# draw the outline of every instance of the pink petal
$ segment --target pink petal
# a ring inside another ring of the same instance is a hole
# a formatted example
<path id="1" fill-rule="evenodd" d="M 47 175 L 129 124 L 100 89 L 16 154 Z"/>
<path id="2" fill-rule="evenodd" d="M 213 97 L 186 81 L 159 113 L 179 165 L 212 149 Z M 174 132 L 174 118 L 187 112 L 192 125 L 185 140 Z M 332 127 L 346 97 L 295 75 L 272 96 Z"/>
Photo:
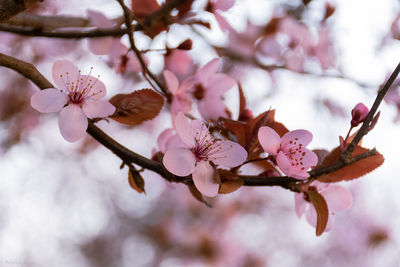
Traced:
<path id="1" fill-rule="evenodd" d="M 169 129 L 166 129 L 160 133 L 157 139 L 157 143 L 159 148 L 161 152 L 165 153 L 167 151 L 166 146 L 167 143 L 171 137 L 175 134 L 173 129 L 171 128 L 167 128 Z"/>
<path id="2" fill-rule="evenodd" d="M 288 145 L 294 145 L 295 141 L 298 144 L 302 144 L 304 147 L 308 145 L 311 141 L 313 137 L 311 132 L 310 132 L 306 130 L 301 129 L 297 130 L 291 131 L 287 133 L 282 137 L 282 142 L 281 140 L 282 147 L 284 147 Z M 294 143 L 290 144 L 290 142 L 291 141 Z"/>
<path id="3" fill-rule="evenodd" d="M 171 113 L 174 115 L 179 114 L 177 113 L 182 112 L 185 114 L 189 113 L 191 111 L 192 107 L 192 102 L 190 98 L 186 95 L 181 95 L 179 94 L 174 96 L 171 105 Z"/>
<path id="4" fill-rule="evenodd" d="M 168 150 L 174 148 L 180 147 L 185 148 L 186 146 L 181 140 L 177 134 L 175 134 L 173 128 L 169 128 L 160 133 L 159 137 L 157 139 L 158 146 L 161 152 L 165 153 Z"/>
<path id="5" fill-rule="evenodd" d="M 237 143 L 230 141 L 217 141 L 213 146 L 215 150 L 210 151 L 209 158 L 212 161 L 216 164 L 221 165 L 232 168 L 241 165 L 247 158 L 247 152 L 242 146 Z"/>
<path id="6" fill-rule="evenodd" d="M 110 53 L 113 45 L 114 39 L 115 38 L 109 37 L 105 37 L 101 38 L 90 38 L 88 41 L 88 45 L 91 52 L 96 55 L 106 55 Z"/>
<path id="7" fill-rule="evenodd" d="M 215 172 L 212 166 L 206 161 L 201 161 L 197 163 L 195 170 L 192 175 L 193 181 L 197 189 L 204 195 L 210 197 L 215 197 L 218 193 L 219 188 L 219 184 L 215 183 L 214 178 L 214 172 Z"/>
<path id="8" fill-rule="evenodd" d="M 174 121 L 174 125 L 177 132 L 177 133 L 184 143 L 190 148 L 194 147 L 195 143 L 195 140 L 188 120 L 182 112 L 179 112 L 177 116 L 175 117 Z"/>
<path id="9" fill-rule="evenodd" d="M 304 198 L 304 193 L 295 193 L 294 198 L 295 196 L 295 212 L 300 219 L 305 212 L 307 207 L 308 204 L 309 206 L 309 202 L 307 202 Z"/>
<path id="10" fill-rule="evenodd" d="M 235 80 L 227 75 L 222 73 L 218 73 L 213 75 L 212 76 L 207 84 L 206 93 L 208 95 L 218 96 L 222 96 L 223 94 L 229 90 L 236 84 L 236 80 Z"/>
<path id="11" fill-rule="evenodd" d="M 284 174 L 285 174 L 290 177 L 292 177 L 291 166 L 291 164 L 289 160 L 285 154 L 281 151 L 279 151 L 277 155 L 276 160 L 277 164 Z"/>
<path id="12" fill-rule="evenodd" d="M 313 205 L 310 203 L 309 207 L 306 211 L 306 219 L 308 223 L 314 227 L 316 227 L 317 223 L 317 214 L 315 209 Z"/>
<path id="13" fill-rule="evenodd" d="M 163 74 L 169 91 L 173 94 L 176 94 L 179 84 L 179 82 L 175 74 L 168 70 L 164 70 Z"/>
<path id="14" fill-rule="evenodd" d="M 92 119 L 93 118 L 104 118 L 114 114 L 114 113 L 116 109 L 110 102 L 102 100 L 88 100 L 90 101 L 85 101 L 83 105 L 82 104 L 82 108 L 87 117 Z"/>
<path id="15" fill-rule="evenodd" d="M 87 12 L 88 17 L 91 23 L 100 28 L 111 28 L 114 26 L 114 22 L 106 17 L 105 15 L 100 12 L 88 9 Z"/>
<path id="16" fill-rule="evenodd" d="M 345 188 L 339 185 L 330 184 L 326 189 L 321 192 L 321 193 L 324 197 L 327 203 L 330 210 L 335 211 L 340 211 L 348 209 L 352 204 L 353 200 L 352 198 L 352 194 Z"/>
<path id="17" fill-rule="evenodd" d="M 84 83 L 81 85 L 81 89 L 82 88 L 88 87 L 87 88 L 86 98 L 95 99 L 99 99 L 103 98 L 106 94 L 106 89 L 104 83 L 100 81 L 98 77 L 95 77 L 87 75 L 81 75 L 80 80 Z"/>
<path id="18" fill-rule="evenodd" d="M 318 162 L 318 158 L 316 154 L 308 149 L 302 148 L 301 153 L 292 153 L 291 155 L 290 164 L 288 169 L 285 173 L 289 176 L 299 179 L 304 179 L 309 177 L 309 175 L 307 171 L 311 166 L 315 166 Z M 287 151 L 280 150 L 282 151 L 278 153 L 287 153 Z M 286 158 L 288 158 L 287 155 Z"/>
<path id="19" fill-rule="evenodd" d="M 226 107 L 224 103 L 220 97 L 216 97 L 212 96 L 204 99 L 198 103 L 198 107 L 199 111 L 204 119 L 207 120 L 217 120 L 221 117 L 228 117 L 228 115 L 226 111 Z"/>
<path id="20" fill-rule="evenodd" d="M 129 59 L 128 64 L 128 71 L 135 72 L 135 73 L 140 72 L 142 71 L 142 67 L 140 62 L 136 55 L 134 53 L 130 53 L 128 56 Z M 148 58 L 144 55 L 142 55 L 142 57 L 147 66 L 149 63 L 149 62 Z"/>
<path id="21" fill-rule="evenodd" d="M 227 11 L 228 10 L 235 4 L 235 0 L 219 0 L 215 2 L 214 7 L 215 10 Z"/>
<path id="22" fill-rule="evenodd" d="M 260 127 L 258 134 L 258 138 L 261 145 L 265 152 L 266 152 L 270 155 L 277 155 L 279 148 L 280 150 L 281 139 L 280 137 L 275 130 L 267 126 L 263 126 L 265 127 Z"/>
<path id="23" fill-rule="evenodd" d="M 128 52 L 128 48 L 124 45 L 121 42 L 119 38 L 113 38 L 113 42 L 110 50 L 108 54 L 110 58 L 110 59 L 114 61 L 119 59 L 121 56 L 122 55 L 127 53 Z"/>
<path id="24" fill-rule="evenodd" d="M 206 84 L 213 74 L 214 74 L 218 71 L 220 64 L 219 58 L 215 58 L 207 63 L 206 65 L 199 69 L 196 75 L 199 81 Z"/>
<path id="25" fill-rule="evenodd" d="M 166 169 L 170 172 L 178 176 L 187 176 L 191 174 L 195 171 L 195 166 L 196 162 L 195 158 L 193 154 L 189 149 L 185 148 L 173 148 L 168 150 L 165 154 L 163 159 L 163 163 Z"/>
<path id="26" fill-rule="evenodd" d="M 235 30 L 232 27 L 225 18 L 220 12 L 221 11 L 217 10 L 214 12 L 213 13 L 218 24 L 221 30 L 225 32 L 226 31 L 232 32 L 230 31 Z"/>
<path id="27" fill-rule="evenodd" d="M 53 112 L 57 112 L 61 110 L 63 108 L 65 104 L 67 104 L 69 99 L 67 95 L 64 94 L 59 90 L 52 88 L 48 88 L 50 89 L 46 89 L 39 91 L 32 95 L 31 100 L 31 106 L 38 111 L 44 113 Z"/>
<path id="28" fill-rule="evenodd" d="M 179 75 L 183 75 L 187 73 L 191 69 L 193 61 L 191 56 L 190 55 L 187 51 L 180 50 L 178 49 L 174 49 L 169 55 L 165 56 L 165 68 L 170 70 Z"/>
<path id="29" fill-rule="evenodd" d="M 82 109 L 77 105 L 71 104 L 61 110 L 59 118 L 59 125 L 60 131 L 63 137 L 69 142 L 74 142 L 78 140 L 84 136 L 88 125 L 88 121 Z"/>
<path id="30" fill-rule="evenodd" d="M 173 148 L 177 148 L 179 147 L 183 148 L 187 148 L 186 143 L 185 145 L 177 134 L 175 134 L 168 140 L 165 146 L 166 150 L 166 151 Z"/>
<path id="31" fill-rule="evenodd" d="M 307 149 L 303 149 L 303 152 L 306 154 L 303 156 L 303 160 L 304 167 L 305 165 L 307 169 L 311 167 L 316 166 L 318 162 L 318 156 L 312 151 Z"/>
<path id="32" fill-rule="evenodd" d="M 66 60 L 58 60 L 53 63 L 52 69 L 52 73 L 53 79 L 58 88 L 64 90 L 64 91 L 68 91 L 68 89 L 66 85 L 71 83 L 72 82 L 76 83 L 77 82 L 80 75 L 78 68 L 71 62 Z"/>

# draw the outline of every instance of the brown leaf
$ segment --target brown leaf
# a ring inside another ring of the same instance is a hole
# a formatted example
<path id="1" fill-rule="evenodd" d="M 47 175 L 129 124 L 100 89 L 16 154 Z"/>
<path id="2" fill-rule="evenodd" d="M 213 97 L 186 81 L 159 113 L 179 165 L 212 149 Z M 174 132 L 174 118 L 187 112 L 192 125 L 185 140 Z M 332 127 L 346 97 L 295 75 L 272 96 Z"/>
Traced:
<path id="1" fill-rule="evenodd" d="M 231 193 L 235 191 L 241 187 L 244 183 L 243 180 L 239 179 L 238 180 L 223 182 L 220 187 L 218 193 L 222 194 L 226 194 Z"/>
<path id="2" fill-rule="evenodd" d="M 350 180 L 358 178 L 372 171 L 384 163 L 384 159 L 383 155 L 377 152 L 377 154 L 366 158 L 331 173 L 322 175 L 318 179 L 318 181 L 328 183 L 337 182 L 345 180 Z M 341 152 L 339 147 L 337 147 L 326 157 L 322 166 L 326 166 L 332 164 L 338 160 L 340 156 Z M 352 155 L 353 157 L 361 154 L 370 150 L 357 145 L 354 151 Z"/>
<path id="3" fill-rule="evenodd" d="M 237 142 L 242 146 L 246 148 L 247 147 L 249 136 L 248 138 L 250 128 L 249 127 L 247 123 L 224 118 L 222 118 L 223 124 L 224 122 L 224 127 L 234 134 L 237 138 Z"/>
<path id="4" fill-rule="evenodd" d="M 142 177 L 139 172 L 135 170 L 129 169 L 128 174 L 128 180 L 129 184 L 131 187 L 132 188 L 139 193 L 145 193 L 145 188 L 144 190 L 145 183 L 144 179 Z"/>
<path id="5" fill-rule="evenodd" d="M 133 126 L 137 125 L 147 120 L 150 120 L 156 117 L 159 113 L 164 103 L 164 99 L 161 95 L 154 91 L 150 89 L 142 89 L 133 92 L 129 94 L 120 94 L 116 95 L 109 100 L 116 107 L 116 111 L 111 117 L 112 119 L 121 123 Z"/>
<path id="6" fill-rule="evenodd" d="M 136 17 L 140 18 L 141 19 L 146 17 L 152 13 L 160 8 L 160 6 L 157 1 L 158 0 L 131 0 L 131 8 L 133 11 Z"/>
<path id="7" fill-rule="evenodd" d="M 315 188 L 316 187 L 310 187 L 308 191 L 307 192 L 307 196 L 308 196 L 316 211 L 317 215 L 316 235 L 319 236 L 325 231 L 328 221 L 329 216 L 329 212 L 327 204 L 324 198 Z"/>
<path id="8" fill-rule="evenodd" d="M 239 98 L 239 119 L 244 116 L 243 114 L 245 113 L 247 104 L 246 98 L 244 94 L 243 89 L 240 82 L 238 82 Z"/>

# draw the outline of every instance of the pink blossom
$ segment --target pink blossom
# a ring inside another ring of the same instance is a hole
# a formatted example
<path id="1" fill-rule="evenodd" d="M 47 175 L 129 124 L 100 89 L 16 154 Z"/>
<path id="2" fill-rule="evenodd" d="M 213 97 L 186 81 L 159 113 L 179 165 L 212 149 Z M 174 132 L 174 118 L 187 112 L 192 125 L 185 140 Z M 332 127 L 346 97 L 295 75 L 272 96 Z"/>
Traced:
<path id="1" fill-rule="evenodd" d="M 51 88 L 46 89 L 36 92 L 31 98 L 31 106 L 40 112 L 44 113 L 61 111 L 59 118 L 59 126 L 61 134 L 67 141 L 72 142 L 76 141 L 84 136 L 88 123 L 87 118 L 103 118 L 112 115 L 115 111 L 115 107 L 107 101 L 99 100 L 106 95 L 106 90 L 104 85 L 98 78 L 88 75 L 81 75 L 81 72 L 72 62 L 64 60 L 59 60 L 54 62 L 52 69 L 53 80 L 59 89 Z"/>
<path id="2" fill-rule="evenodd" d="M 335 212 L 342 211 L 347 209 L 351 206 L 353 201 L 351 193 L 345 188 L 339 185 L 333 184 L 327 184 L 314 181 L 311 185 L 323 196 L 326 201 L 329 211 L 328 223 L 325 231 L 329 231 L 333 225 L 333 217 Z M 316 227 L 317 221 L 317 214 L 314 207 L 310 201 L 305 193 L 295 193 L 295 211 L 300 219 L 305 212 L 306 219 L 308 223 Z"/>
<path id="3" fill-rule="evenodd" d="M 279 167 L 287 176 L 299 179 L 305 179 L 309 177 L 307 170 L 318 163 L 318 158 L 316 154 L 305 147 L 312 141 L 312 134 L 306 130 L 296 130 L 286 133 L 282 138 L 277 134 L 275 130 L 267 126 L 259 128 L 258 137 L 259 141 L 265 152 L 269 153 L 269 155 L 276 156 L 276 161 Z"/>
<path id="4" fill-rule="evenodd" d="M 193 94 L 196 99 L 199 100 L 198 107 L 201 114 L 205 120 L 216 120 L 220 117 L 228 117 L 229 115 L 223 102 L 223 97 L 224 93 L 230 89 L 235 85 L 236 81 L 232 78 L 225 74 L 221 73 L 217 73 L 220 66 L 220 60 L 216 58 L 207 63 L 207 64 L 198 70 L 196 74 L 192 77 L 190 77 L 193 81 Z"/>
<path id="5" fill-rule="evenodd" d="M 166 81 L 167 87 L 172 96 L 171 111 L 174 118 L 178 112 L 182 112 L 186 114 L 190 112 L 192 108 L 192 101 L 188 91 L 190 84 L 190 80 L 186 79 L 180 86 L 178 80 L 174 73 L 166 69 L 163 73 L 165 81 Z"/>
<path id="6" fill-rule="evenodd" d="M 353 109 L 351 112 L 352 116 L 351 125 L 353 127 L 355 127 L 361 123 L 364 122 L 369 112 L 369 109 L 362 103 L 358 103 Z"/>
<path id="7" fill-rule="evenodd" d="M 208 129 L 204 123 L 198 120 L 194 120 L 189 123 L 188 120 L 181 111 L 175 118 L 175 127 L 179 136 L 186 147 L 181 147 L 168 149 L 163 158 L 163 163 L 167 170 L 176 175 L 181 176 L 187 176 L 192 174 L 194 184 L 201 193 L 206 196 L 213 197 L 218 194 L 219 186 L 218 182 L 214 181 L 215 169 L 209 162 L 227 167 L 236 167 L 243 163 L 247 157 L 247 153 L 245 149 L 235 142 L 229 141 L 221 141 L 217 140 L 210 134 Z"/>

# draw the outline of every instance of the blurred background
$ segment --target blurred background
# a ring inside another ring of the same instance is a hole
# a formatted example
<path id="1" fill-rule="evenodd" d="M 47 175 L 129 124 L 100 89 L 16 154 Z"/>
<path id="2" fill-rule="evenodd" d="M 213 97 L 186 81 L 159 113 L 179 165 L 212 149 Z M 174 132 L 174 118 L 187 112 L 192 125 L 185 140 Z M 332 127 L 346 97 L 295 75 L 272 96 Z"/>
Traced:
<path id="1" fill-rule="evenodd" d="M 38 89 L 20 75 L 0 67 L 0 266 L 283 266 L 400 266 L 400 211 L 398 158 L 400 129 L 396 119 L 400 105 L 397 86 L 380 107 L 381 114 L 377 127 L 363 139 L 363 147 L 375 148 L 385 156 L 385 163 L 372 173 L 360 179 L 340 184 L 352 191 L 354 202 L 350 210 L 336 214 L 333 229 L 319 237 L 315 237 L 315 229 L 294 214 L 294 192 L 272 187 L 241 188 L 233 193 L 212 198 L 210 208 L 196 200 L 184 185 L 168 183 L 156 174 L 144 170 L 146 194 L 139 194 L 128 186 L 127 169 L 119 169 L 121 161 L 89 136 L 76 143 L 68 143 L 60 136 L 56 114 L 40 114 L 29 107 L 30 96 Z M 234 6 L 222 14 L 235 31 L 222 32 L 212 13 L 204 11 L 207 1 L 198 0 L 192 7 L 197 19 L 211 23 L 210 29 L 196 25 L 173 25 L 168 33 L 164 32 L 152 39 L 141 33 L 134 33 L 139 49 L 155 49 L 147 54 L 151 71 L 160 74 L 164 66 L 163 52 L 156 50 L 176 46 L 189 37 L 193 40 L 193 48 L 189 52 L 195 66 L 201 66 L 217 56 L 224 56 L 222 71 L 241 81 L 250 109 L 256 115 L 270 108 L 276 109 L 276 120 L 283 122 L 290 130 L 304 128 L 312 132 L 314 137 L 309 147 L 331 149 L 339 144 L 338 135 L 345 136 L 350 126 L 351 110 L 359 101 L 371 107 L 379 87 L 395 67 L 400 59 L 400 26 L 396 19 L 400 12 L 400 3 L 395 0 L 312 1 L 306 5 L 302 1 L 237 0 Z M 87 40 L 24 37 L 0 32 L 0 52 L 31 62 L 51 81 L 51 66 L 55 59 L 71 59 L 85 71 L 94 66 L 94 75 L 100 74 L 107 88 L 107 97 L 150 86 L 136 73 L 117 73 L 108 58 L 90 53 Z M 158 149 L 156 141 L 159 133 L 172 125 L 169 112 L 166 107 L 156 119 L 131 128 L 112 122 L 98 122 L 102 129 L 128 148 L 150 158 L 152 149 Z M 31 12 L 46 15 L 60 14 L 87 17 L 86 9 L 101 11 L 109 18 L 121 17 L 122 13 L 117 1 L 46 1 Z M 284 61 L 286 68 L 268 71 L 259 67 L 276 62 L 265 33 L 256 33 L 279 15 L 293 20 L 276 39 L 282 49 L 277 52 L 278 61 Z M 292 42 L 297 31 L 303 31 L 312 38 L 319 37 L 321 51 L 314 47 L 313 56 L 305 55 L 306 35 L 302 37 L 303 46 Z M 235 88 L 224 95 L 227 105 L 237 117 L 238 94 Z M 240 52 L 244 59 L 253 59 L 256 48 L 259 66 L 247 60 L 232 60 L 221 47 Z M 328 4 L 334 11 L 331 17 L 324 19 Z M 321 29 L 325 29 L 328 37 L 322 36 Z M 121 42 L 129 45 L 125 35 Z"/>

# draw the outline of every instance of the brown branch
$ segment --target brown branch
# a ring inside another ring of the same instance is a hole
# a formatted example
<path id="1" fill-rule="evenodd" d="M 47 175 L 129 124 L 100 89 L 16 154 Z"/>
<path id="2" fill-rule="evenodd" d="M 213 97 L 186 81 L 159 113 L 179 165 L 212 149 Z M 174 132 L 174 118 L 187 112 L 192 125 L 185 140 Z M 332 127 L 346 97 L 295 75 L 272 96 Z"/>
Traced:
<path id="1" fill-rule="evenodd" d="M 53 16 L 45 16 L 27 13 L 21 13 L 12 18 L 7 21 L 7 24 L 17 26 L 37 28 L 44 29 L 50 29 L 70 27 L 84 27 L 93 26 L 87 18 L 70 16 L 61 15 Z"/>
<path id="2" fill-rule="evenodd" d="M 127 33 L 128 31 L 127 29 L 123 29 L 119 27 L 108 29 L 79 30 L 46 30 L 38 28 L 26 27 L 17 26 L 5 24 L 0 24 L 0 31 L 8 32 L 17 34 L 25 36 L 46 37 L 61 38 L 72 38 L 70 39 L 79 38 L 91 38 L 111 36 L 120 36 Z"/>
<path id="3" fill-rule="evenodd" d="M 350 157 L 355 148 L 360 141 L 368 132 L 372 121 L 378 108 L 382 101 L 384 97 L 399 74 L 400 70 L 400 61 L 397 66 L 385 84 L 384 84 L 383 88 L 379 90 L 378 94 L 365 120 L 360 129 L 352 141 L 345 150 L 340 157 L 340 160 L 347 161 Z"/>
<path id="4" fill-rule="evenodd" d="M 159 174 L 168 181 L 176 182 L 191 183 L 191 177 L 177 177 L 167 171 L 162 164 L 157 161 L 152 160 L 142 156 L 130 150 L 122 145 L 106 134 L 93 123 L 90 120 L 87 132 L 100 143 L 115 154 L 125 162 L 131 162 L 149 170 L 153 171 Z M 0 53 L 0 65 L 14 70 L 33 82 L 41 89 L 50 88 L 54 86 L 31 64 Z M 241 175 L 240 178 L 244 181 L 244 185 L 249 186 L 279 186 L 294 191 L 296 190 L 296 184 L 302 181 L 288 177 L 265 177 Z M 376 154 L 376 149 L 371 150 L 345 161 L 338 161 L 330 165 L 313 170 L 309 172 L 311 180 L 321 175 L 331 173 L 344 167 Z"/>
<path id="5" fill-rule="evenodd" d="M 166 88 L 148 68 L 147 65 L 142 56 L 139 49 L 136 47 L 135 42 L 133 36 L 134 29 L 132 26 L 131 10 L 125 5 L 123 0 L 117 0 L 123 10 L 125 19 L 125 24 L 128 30 L 127 34 L 128 34 L 129 39 L 131 48 L 137 57 L 140 63 L 143 70 L 143 74 L 147 79 L 146 75 L 148 75 L 157 85 L 161 91 L 161 93 L 166 94 L 167 92 Z M 153 86 L 151 82 L 148 80 L 149 83 Z"/>
<path id="6" fill-rule="evenodd" d="M 0 0 L 0 22 L 4 22 L 21 12 L 25 11 L 28 8 L 33 4 L 38 2 L 42 2 L 42 0 L 18 0 L 20 1 L 12 0 Z"/>

